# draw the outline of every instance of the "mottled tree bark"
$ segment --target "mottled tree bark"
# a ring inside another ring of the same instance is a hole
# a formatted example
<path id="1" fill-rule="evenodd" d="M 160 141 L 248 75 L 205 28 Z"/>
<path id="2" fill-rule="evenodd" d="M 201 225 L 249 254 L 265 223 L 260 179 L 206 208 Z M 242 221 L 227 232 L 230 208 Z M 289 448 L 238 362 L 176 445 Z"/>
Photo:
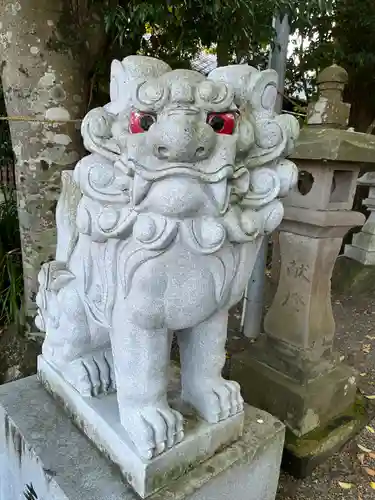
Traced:
<path id="1" fill-rule="evenodd" d="M 217 60 L 218 66 L 227 66 L 229 63 L 230 58 L 229 51 L 229 47 L 227 43 L 223 38 L 219 38 L 217 44 Z"/>
<path id="2" fill-rule="evenodd" d="M 372 81 L 370 85 L 362 76 L 359 77 L 354 74 L 349 77 L 349 83 L 344 95 L 345 102 L 352 104 L 349 124 L 357 131 L 367 133 L 368 129 L 375 117 L 375 105 L 372 99 L 368 99 L 368 97 L 372 92 Z"/>
<path id="3" fill-rule="evenodd" d="M 80 134 L 80 123 L 72 121 L 82 118 L 87 110 L 87 76 L 95 51 L 99 50 L 102 33 L 95 33 L 95 23 L 100 26 L 100 19 L 91 18 L 89 25 L 94 47 L 90 47 L 90 41 L 81 24 L 83 19 L 88 22 L 88 13 L 79 10 L 77 2 L 54 0 L 0 0 L 1 21 L 0 26 L 0 53 L 2 61 L 2 79 L 8 116 L 27 116 L 44 120 L 62 120 L 62 122 L 47 122 L 9 121 L 16 162 L 15 168 L 24 273 L 26 317 L 30 325 L 35 314 L 35 297 L 37 290 L 37 275 L 42 263 L 54 258 L 56 238 L 55 223 L 55 209 L 60 188 L 60 170 L 73 168 L 83 152 Z"/>

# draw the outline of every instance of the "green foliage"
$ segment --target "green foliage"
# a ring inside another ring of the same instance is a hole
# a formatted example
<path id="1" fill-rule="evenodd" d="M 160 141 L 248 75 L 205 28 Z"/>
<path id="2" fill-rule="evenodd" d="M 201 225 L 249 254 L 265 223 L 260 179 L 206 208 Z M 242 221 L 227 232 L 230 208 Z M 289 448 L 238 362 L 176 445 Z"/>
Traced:
<path id="1" fill-rule="evenodd" d="M 128 55 L 137 53 L 161 58 L 175 68 L 188 68 L 195 55 L 203 50 L 218 54 L 219 65 L 242 62 L 247 62 L 258 67 L 266 67 L 268 60 L 269 46 L 274 34 L 272 19 L 275 12 L 283 13 L 288 11 L 292 16 L 296 11 L 296 0 L 218 0 L 155 0 L 151 2 L 140 0 L 102 0 L 107 40 L 104 51 L 107 57 L 97 57 L 95 66 L 90 77 L 90 90 L 89 107 L 100 105 L 107 101 L 108 89 L 108 73 L 111 60 L 115 58 L 121 59 Z M 331 0 L 311 0 L 303 3 L 307 7 L 327 6 Z"/>
<path id="2" fill-rule="evenodd" d="M 22 264 L 20 245 L 19 225 L 17 211 L 17 207 L 15 190 L 2 185 L 1 189 L 0 210 L 0 324 L 16 324 L 19 328 L 23 323 L 21 307 L 23 297 L 23 287 Z"/>
<path id="3" fill-rule="evenodd" d="M 334 13 L 334 26 L 332 30 L 332 34 L 335 41 L 334 46 L 335 57 L 350 68 L 355 67 L 364 77 L 369 70 L 373 75 L 375 68 L 375 39 L 374 35 L 375 25 L 375 3 L 371 0 L 336 0 L 336 7 Z"/>
<path id="4" fill-rule="evenodd" d="M 344 99 L 352 104 L 351 125 L 364 132 L 375 117 L 375 103 L 367 97 L 372 94 L 375 87 L 374 77 L 375 71 L 375 2 L 371 0 L 332 0 L 329 10 L 322 12 L 316 4 L 309 9 L 303 7 L 297 8 L 297 14 L 292 20 L 292 31 L 300 36 L 295 42 L 293 53 L 288 64 L 288 73 L 289 91 L 304 91 L 309 99 L 314 89 L 316 74 L 324 68 L 334 63 L 342 66 L 349 72 L 349 82 Z"/>
<path id="5" fill-rule="evenodd" d="M 219 64 L 242 61 L 257 65 L 264 65 L 267 57 L 267 50 L 273 35 L 272 20 L 274 14 L 288 12 L 292 15 L 296 12 L 296 3 L 292 0 L 270 0 L 259 2 L 259 0 L 200 0 L 160 1 L 148 2 L 140 0 L 119 1 L 117 7 L 106 12 L 106 27 L 109 34 L 122 46 L 130 45 L 138 52 L 162 58 L 176 66 L 186 66 L 193 56 L 204 47 L 209 48 L 214 45 L 217 49 Z M 317 7 L 320 2 L 313 0 L 304 4 Z"/>

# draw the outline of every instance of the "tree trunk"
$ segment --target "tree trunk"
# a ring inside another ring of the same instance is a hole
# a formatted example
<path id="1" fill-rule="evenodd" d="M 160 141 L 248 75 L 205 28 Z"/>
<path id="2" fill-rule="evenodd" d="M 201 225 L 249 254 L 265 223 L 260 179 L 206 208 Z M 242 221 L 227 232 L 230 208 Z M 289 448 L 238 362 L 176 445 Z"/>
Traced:
<path id="1" fill-rule="evenodd" d="M 217 43 L 217 62 L 218 66 L 227 66 L 229 63 L 229 49 L 228 45 L 225 40 L 220 38 Z"/>
<path id="2" fill-rule="evenodd" d="M 363 84 L 360 78 L 350 75 L 349 83 L 345 91 L 344 98 L 345 102 L 351 103 L 350 121 L 349 122 L 350 126 L 354 127 L 357 132 L 368 132 L 368 129 L 375 117 L 375 104 L 368 97 L 371 93 L 371 89 L 367 83 Z"/>
<path id="3" fill-rule="evenodd" d="M 60 174 L 63 169 L 71 169 L 83 153 L 80 134 L 80 123 L 69 121 L 83 118 L 86 111 L 86 88 L 87 54 L 79 49 L 77 41 L 69 38 L 76 36 L 71 13 L 66 6 L 70 1 L 48 0 L 22 0 L 18 1 L 0 0 L 1 21 L 0 26 L 0 52 L 2 60 L 2 79 L 8 116 L 37 118 L 43 120 L 61 120 L 62 122 L 9 121 L 13 148 L 16 162 L 15 168 L 25 287 L 25 308 L 26 318 L 31 326 L 36 308 L 37 276 L 42 263 L 54 258 L 56 238 L 55 223 L 55 210 L 60 188 Z"/>

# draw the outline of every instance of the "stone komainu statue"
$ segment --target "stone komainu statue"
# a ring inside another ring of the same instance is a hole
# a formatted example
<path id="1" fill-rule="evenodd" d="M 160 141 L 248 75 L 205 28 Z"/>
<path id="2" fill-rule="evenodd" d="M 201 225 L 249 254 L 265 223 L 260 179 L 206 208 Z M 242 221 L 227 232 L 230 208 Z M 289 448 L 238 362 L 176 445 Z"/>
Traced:
<path id="1" fill-rule="evenodd" d="M 46 332 L 42 355 L 85 397 L 116 390 L 121 421 L 141 456 L 150 459 L 183 439 L 183 420 L 181 414 L 169 407 L 166 395 L 172 333 L 176 333 L 180 348 L 182 396 L 208 422 L 217 422 L 244 410 L 238 383 L 221 378 L 225 357 L 228 311 L 241 297 L 253 268 L 263 236 L 276 228 L 283 218 L 283 207 L 278 198 L 285 196 L 298 179 L 295 164 L 281 158 L 288 155 L 299 132 L 298 122 L 290 116 L 275 116 L 274 107 L 277 94 L 277 74 L 271 70 L 261 72 L 246 65 L 224 67 L 214 70 L 207 78 L 192 70 L 173 70 L 161 60 L 139 56 L 131 56 L 112 64 L 109 105 L 89 112 L 82 124 L 83 144 L 92 153 L 80 161 L 73 172 L 62 172 L 62 191 L 56 213 L 58 234 L 56 260 L 43 265 L 39 275 L 37 327 Z"/>

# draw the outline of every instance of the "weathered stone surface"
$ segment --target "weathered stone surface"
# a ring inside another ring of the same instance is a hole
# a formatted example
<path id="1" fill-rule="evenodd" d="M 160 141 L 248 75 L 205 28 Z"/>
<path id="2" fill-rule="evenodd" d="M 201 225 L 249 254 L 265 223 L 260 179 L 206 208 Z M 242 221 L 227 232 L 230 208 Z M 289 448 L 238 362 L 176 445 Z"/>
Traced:
<path id="1" fill-rule="evenodd" d="M 319 97 L 317 101 L 309 104 L 307 115 L 307 122 L 309 126 L 320 126 L 324 125 L 330 128 L 343 128 L 349 124 L 350 105 L 346 103 L 342 102 L 342 97 L 345 86 L 348 82 L 348 74 L 345 69 L 337 65 L 333 65 L 323 70 L 318 76 L 317 81 L 319 88 Z"/>
<path id="2" fill-rule="evenodd" d="M 282 465 L 283 469 L 298 478 L 304 478 L 310 475 L 316 467 L 324 462 L 335 453 L 339 452 L 341 448 L 361 430 L 369 422 L 369 417 L 365 402 L 363 398 L 357 397 L 356 402 L 346 409 L 339 415 L 330 421 L 327 425 L 323 425 L 300 438 L 297 437 L 291 432 L 287 430 Z"/>
<path id="3" fill-rule="evenodd" d="M 300 207 L 286 206 L 282 228 L 287 232 L 302 236 L 308 236 L 316 238 L 341 238 L 347 233 L 350 228 L 361 225 L 365 219 L 363 214 L 349 210 L 336 210 L 317 210 Z"/>
<path id="4" fill-rule="evenodd" d="M 315 378 L 308 381 L 293 377 L 293 373 L 288 366 L 283 365 L 284 358 L 279 355 L 272 363 L 269 356 L 266 358 L 267 364 L 260 359 L 265 357 L 261 352 L 264 347 L 262 343 L 256 344 L 244 352 L 236 354 L 232 357 L 231 375 L 240 382 L 245 400 L 279 417 L 296 436 L 303 436 L 317 428 L 326 425 L 329 421 L 347 410 L 354 401 L 356 393 L 356 379 L 354 371 L 349 367 L 339 363 L 334 367 L 333 358 L 315 360 L 315 365 L 322 370 L 322 374 L 315 373 Z M 306 373 L 309 368 L 307 364 L 302 367 L 306 371 L 301 373 L 306 377 Z"/>
<path id="5" fill-rule="evenodd" d="M 349 117 L 350 105 L 342 102 L 343 91 L 347 80 L 347 72 L 342 68 L 335 65 L 323 70 L 318 77 L 319 93 L 319 99 L 309 105 L 308 110 L 307 126 L 302 129 L 291 158 L 303 161 L 303 166 L 308 164 L 320 166 L 319 171 L 313 172 L 320 178 L 325 177 L 325 183 L 320 183 L 321 193 L 314 189 L 314 196 L 310 195 L 311 199 L 322 196 L 326 198 L 332 195 L 337 196 L 332 189 L 332 174 L 330 170 L 335 169 L 335 181 L 345 186 L 349 200 L 353 189 L 353 179 L 348 183 L 348 178 L 351 172 L 359 171 L 359 164 L 374 164 L 375 140 L 374 135 L 356 132 L 352 130 L 344 130 L 347 126 Z M 351 209 L 351 206 L 341 207 Z M 300 198 L 299 205 L 303 206 Z"/>
<path id="6" fill-rule="evenodd" d="M 238 382 L 224 380 L 221 373 L 225 362 L 228 310 L 241 298 L 256 258 L 263 237 L 277 227 L 283 217 L 283 206 L 279 198 L 285 197 L 297 180 L 296 165 L 282 157 L 290 153 L 299 132 L 298 122 L 290 116 L 276 116 L 274 110 L 277 93 L 277 74 L 273 71 L 259 71 L 246 65 L 230 66 L 214 70 L 207 79 L 195 71 L 173 70 L 162 61 L 146 57 L 133 56 L 112 63 L 110 104 L 90 111 L 81 126 L 85 147 L 92 153 L 77 164 L 74 173 L 64 172 L 62 193 L 57 208 L 58 244 L 56 260 L 43 266 L 39 276 L 40 284 L 37 325 L 47 332 L 42 355 L 82 397 L 95 397 L 116 391 L 120 421 L 141 458 L 150 459 L 179 444 L 184 438 L 183 416 L 166 401 L 172 331 L 177 335 L 181 357 L 182 399 L 193 406 L 204 420 L 214 425 L 244 411 Z"/>
<path id="7" fill-rule="evenodd" d="M 312 356 L 316 364 L 325 351 L 332 350 L 335 327 L 331 302 L 331 278 L 333 267 L 342 244 L 342 232 L 340 237 L 325 236 L 321 226 L 322 237 L 311 236 L 312 226 L 304 225 L 306 235 L 295 234 L 282 229 L 279 234 L 279 240 L 281 256 L 281 269 L 277 291 L 264 322 L 264 330 L 268 336 L 281 342 L 287 343 L 292 348 L 301 350 L 301 356 Z M 340 231 L 349 229 L 343 225 Z M 298 223 L 301 229 L 304 223 Z M 280 347 L 280 355 L 284 348 Z M 298 221 L 293 221 L 296 227 Z M 284 224 L 288 227 L 289 221 Z"/>
<path id="8" fill-rule="evenodd" d="M 137 496 L 130 487 L 123 483 L 117 470 L 87 439 L 73 424 L 64 411 L 47 393 L 34 376 L 0 387 L 0 500 L 13 500 L 23 497 L 23 492 L 33 491 L 35 498 L 43 500 L 136 500 Z M 284 426 L 271 415 L 247 406 L 244 436 L 238 442 L 222 450 L 212 458 L 184 473 L 180 479 L 171 482 L 168 487 L 149 497 L 150 500 L 233 500 L 275 500 L 284 436 Z"/>
<path id="9" fill-rule="evenodd" d="M 316 128 L 304 127 L 301 131 L 300 137 L 292 154 L 290 159 L 297 160 L 321 160 L 372 164 L 374 163 L 375 140 L 373 135 L 356 132 L 349 130 L 342 130 L 330 129 L 326 127 L 318 127 Z"/>
<path id="10" fill-rule="evenodd" d="M 286 200 L 286 206 L 291 206 L 319 210 L 345 210 L 350 211 L 352 208 L 352 201 L 354 197 L 356 189 L 356 183 L 360 168 L 360 164 L 355 164 L 339 161 L 329 161 L 322 163 L 322 161 L 297 159 L 296 162 L 300 171 L 301 181 L 305 175 L 310 176 L 309 189 L 307 192 L 300 190 L 300 184 L 290 193 Z"/>

